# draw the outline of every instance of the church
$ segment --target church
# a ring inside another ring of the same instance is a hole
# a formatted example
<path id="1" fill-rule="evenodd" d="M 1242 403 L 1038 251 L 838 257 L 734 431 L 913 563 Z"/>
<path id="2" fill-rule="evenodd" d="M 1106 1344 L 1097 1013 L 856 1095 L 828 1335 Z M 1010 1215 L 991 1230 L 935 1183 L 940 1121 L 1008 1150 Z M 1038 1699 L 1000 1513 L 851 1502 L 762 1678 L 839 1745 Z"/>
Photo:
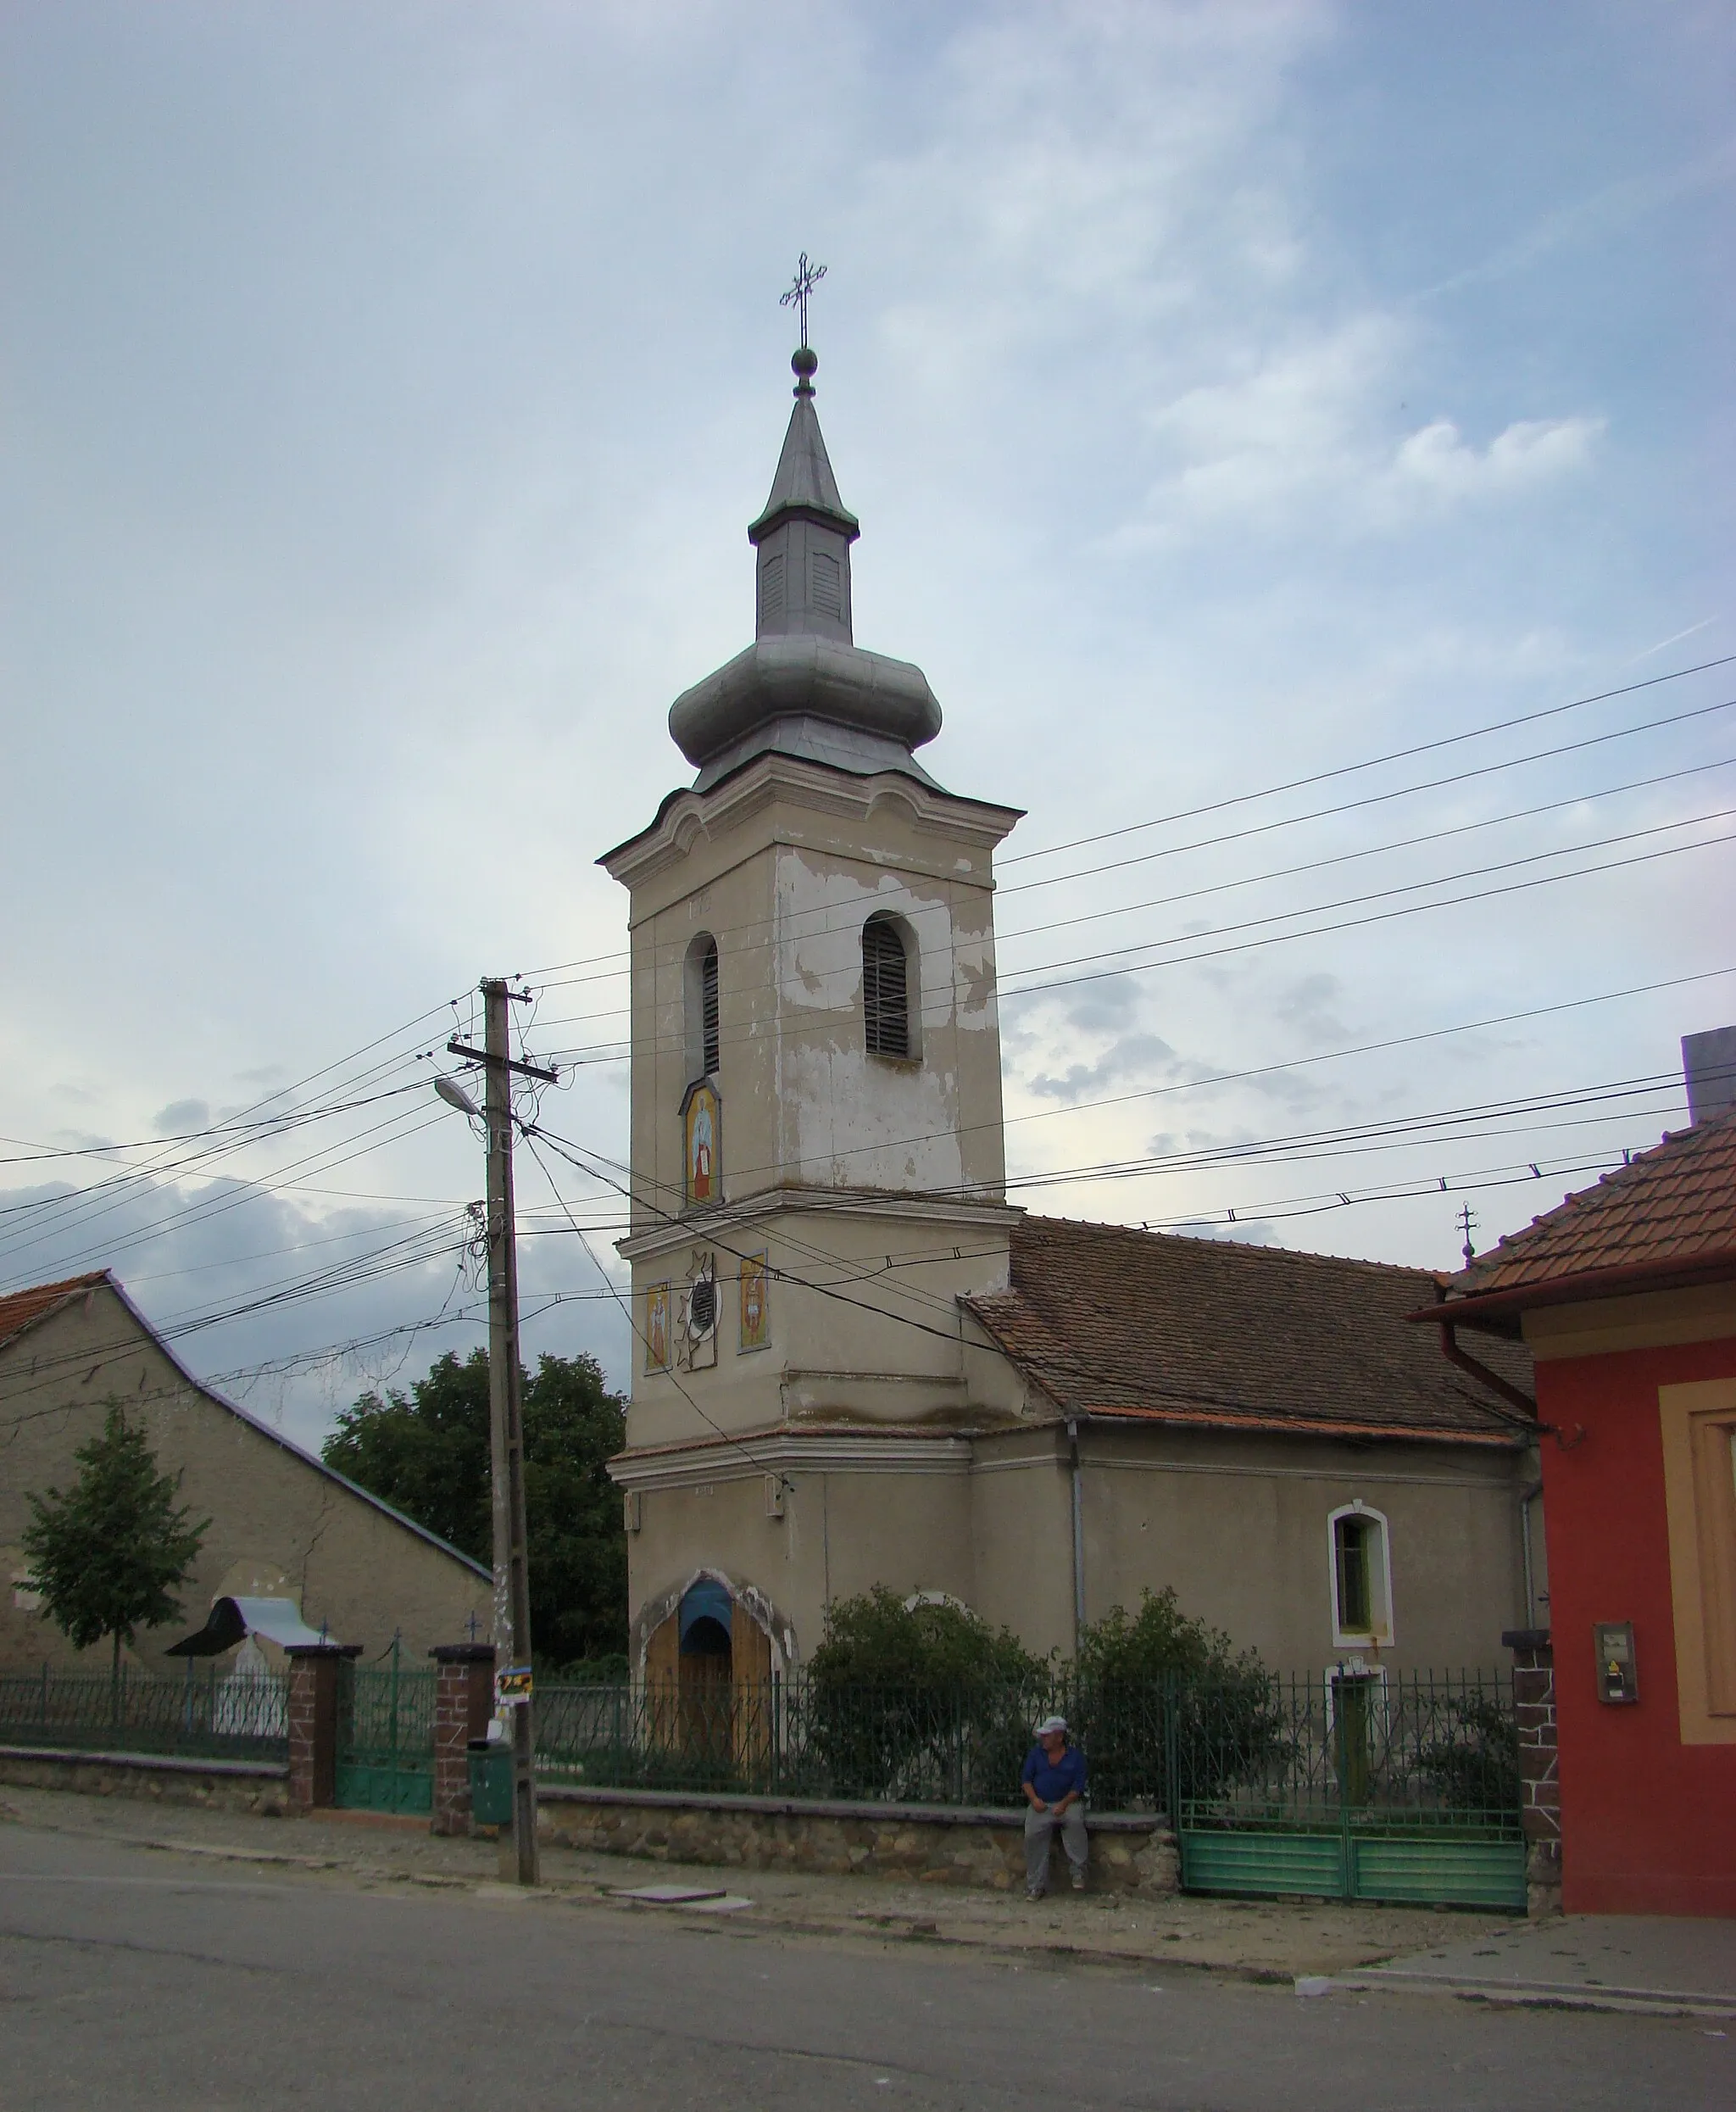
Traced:
<path id="1" fill-rule="evenodd" d="M 631 1652 L 637 1677 L 736 1686 L 798 1669 L 821 1641 L 827 1605 L 875 1585 L 960 1603 L 1041 1652 L 1071 1653 L 1081 1626 L 1161 1587 L 1277 1669 L 1497 1667 L 1503 1630 L 1534 1625 L 1547 1597 L 1527 1352 L 1508 1343 L 1455 1363 L 1404 1317 L 1438 1295 L 1429 1272 L 1032 1216 L 1007 1202 L 993 922 L 994 855 L 1021 811 L 943 788 L 916 759 L 942 717 L 921 669 L 854 644 L 851 559 L 860 527 L 843 502 L 821 433 L 804 327 L 789 424 L 767 503 L 747 532 L 756 554 L 754 642 L 675 700 L 669 731 L 696 776 L 600 862 L 631 898 L 631 1265 L 635 1363 L 626 1447 L 612 1463 L 629 1528 Z"/>

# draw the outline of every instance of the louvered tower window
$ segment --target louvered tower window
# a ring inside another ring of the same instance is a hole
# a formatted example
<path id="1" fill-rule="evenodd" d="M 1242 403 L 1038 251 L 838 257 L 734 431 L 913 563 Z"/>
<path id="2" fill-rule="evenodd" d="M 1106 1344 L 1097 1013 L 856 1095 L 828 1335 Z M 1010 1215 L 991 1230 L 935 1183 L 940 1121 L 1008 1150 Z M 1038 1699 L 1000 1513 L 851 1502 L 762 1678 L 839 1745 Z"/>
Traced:
<path id="1" fill-rule="evenodd" d="M 811 588 L 813 605 L 821 614 L 835 618 L 842 617 L 841 568 L 837 556 L 823 551 L 815 551 L 811 557 Z"/>
<path id="2" fill-rule="evenodd" d="M 887 919 L 874 919 L 865 925 L 863 934 L 863 977 L 865 1046 L 869 1054 L 903 1059 L 910 1056 L 910 1038 L 907 956 L 904 939 L 897 926 Z"/>
<path id="3" fill-rule="evenodd" d="M 715 941 L 709 941 L 700 961 L 700 1017 L 703 1073 L 707 1075 L 716 1075 L 720 1067 L 719 1000 L 719 960 Z"/>
<path id="4" fill-rule="evenodd" d="M 775 552 L 763 558 L 760 577 L 760 625 L 762 629 L 774 620 L 782 616 L 785 608 L 785 557 L 783 552 Z"/>

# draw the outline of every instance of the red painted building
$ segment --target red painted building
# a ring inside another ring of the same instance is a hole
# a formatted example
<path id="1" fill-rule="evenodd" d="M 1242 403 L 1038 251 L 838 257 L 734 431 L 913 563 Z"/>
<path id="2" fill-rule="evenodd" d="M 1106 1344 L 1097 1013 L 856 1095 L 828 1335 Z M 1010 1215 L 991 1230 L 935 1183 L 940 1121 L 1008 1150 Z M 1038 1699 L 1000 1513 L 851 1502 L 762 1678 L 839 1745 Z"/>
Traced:
<path id="1" fill-rule="evenodd" d="M 1540 1423 L 1558 1763 L 1562 1903 L 1568 1912 L 1736 1915 L 1736 1109 L 1674 1135 L 1507 1240 L 1446 1284 L 1444 1304 L 1422 1318 L 1439 1323 L 1449 1356 L 1476 1358 L 1476 1330 L 1524 1338 L 1533 1352 Z"/>

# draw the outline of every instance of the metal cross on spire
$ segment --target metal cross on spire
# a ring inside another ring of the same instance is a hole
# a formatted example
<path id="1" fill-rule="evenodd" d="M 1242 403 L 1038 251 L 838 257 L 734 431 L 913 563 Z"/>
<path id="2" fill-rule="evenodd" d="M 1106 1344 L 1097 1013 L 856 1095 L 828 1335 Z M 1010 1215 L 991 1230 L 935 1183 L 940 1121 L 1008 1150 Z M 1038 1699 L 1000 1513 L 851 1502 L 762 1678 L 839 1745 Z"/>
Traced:
<path id="1" fill-rule="evenodd" d="M 808 349 L 808 304 L 810 297 L 818 281 L 826 276 L 826 268 L 824 265 L 810 265 L 807 253 L 800 254 L 793 283 L 781 297 L 780 304 L 786 307 L 795 305 L 798 315 L 801 348 Z"/>

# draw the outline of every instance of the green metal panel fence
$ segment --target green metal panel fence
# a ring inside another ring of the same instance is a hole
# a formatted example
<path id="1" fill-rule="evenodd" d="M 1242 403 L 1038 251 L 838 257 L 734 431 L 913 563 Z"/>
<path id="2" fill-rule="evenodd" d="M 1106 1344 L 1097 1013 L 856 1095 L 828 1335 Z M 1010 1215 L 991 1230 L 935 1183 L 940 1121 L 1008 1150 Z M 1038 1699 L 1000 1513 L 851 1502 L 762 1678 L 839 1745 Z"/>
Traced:
<path id="1" fill-rule="evenodd" d="M 1302 1679 L 1269 1678 L 1238 1694 L 1197 1686 L 1177 1697 L 1171 1767 L 1184 1885 L 1194 1890 L 1249 1893 L 1322 1892 L 1346 1898 L 1524 1907 L 1526 1896 L 1517 1746 L 1510 1678 L 1500 1675 L 1401 1675 L 1347 1665 Z"/>
<path id="2" fill-rule="evenodd" d="M 275 1674 L 220 1675 L 214 1661 L 195 1670 L 191 1663 L 186 1676 L 145 1675 L 122 1665 L 120 1675 L 53 1672 L 46 1664 L 36 1673 L 0 1675 L 0 1742 L 42 1747 L 283 1762 L 287 1757 L 287 1692 L 286 1678 Z"/>
<path id="3" fill-rule="evenodd" d="M 347 1663 L 339 1669 L 335 1794 L 339 1807 L 406 1814 L 427 1814 L 432 1811 L 435 1672 L 421 1667 L 403 1668 L 395 1643 L 387 1663 L 367 1667 Z"/>

